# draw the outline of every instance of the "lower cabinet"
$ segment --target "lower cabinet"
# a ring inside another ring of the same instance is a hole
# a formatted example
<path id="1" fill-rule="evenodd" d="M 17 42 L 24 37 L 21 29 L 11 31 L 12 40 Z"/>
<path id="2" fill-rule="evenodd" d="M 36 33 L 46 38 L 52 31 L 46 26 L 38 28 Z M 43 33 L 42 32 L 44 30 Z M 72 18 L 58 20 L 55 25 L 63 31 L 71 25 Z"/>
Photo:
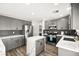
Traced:
<path id="1" fill-rule="evenodd" d="M 26 45 L 27 51 L 27 55 L 30 56 L 36 56 L 40 55 L 41 52 L 45 51 L 46 47 L 46 42 L 45 37 L 41 36 L 35 36 L 27 38 L 27 47 Z"/>
<path id="2" fill-rule="evenodd" d="M 37 40 L 36 43 L 36 55 L 39 55 L 43 50 L 44 52 L 44 46 L 45 42 L 44 44 L 44 39 L 40 40 Z"/>
<path id="3" fill-rule="evenodd" d="M 24 37 L 14 37 L 16 38 L 12 38 L 2 39 L 2 40 L 6 48 L 6 51 L 10 50 L 17 47 L 24 45 Z"/>
<path id="4" fill-rule="evenodd" d="M 9 44 L 10 45 L 11 45 L 10 38 L 6 39 L 2 39 L 3 42 L 5 46 L 7 52 L 10 48 Z"/>
<path id="5" fill-rule="evenodd" d="M 18 47 L 24 45 L 24 37 L 17 37 L 15 40 L 16 47 Z"/>
<path id="6" fill-rule="evenodd" d="M 77 52 L 76 52 L 69 50 L 61 48 L 58 48 L 58 56 L 79 56 L 79 53 Z"/>

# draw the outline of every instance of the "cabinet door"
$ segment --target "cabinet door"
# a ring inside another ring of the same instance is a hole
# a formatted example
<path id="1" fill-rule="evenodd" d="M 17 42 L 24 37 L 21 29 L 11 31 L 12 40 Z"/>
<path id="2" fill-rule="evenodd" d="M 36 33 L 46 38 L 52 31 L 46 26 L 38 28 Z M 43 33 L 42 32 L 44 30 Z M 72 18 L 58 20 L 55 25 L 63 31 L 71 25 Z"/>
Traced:
<path id="1" fill-rule="evenodd" d="M 13 38 L 11 38 L 13 43 L 13 48 L 19 47 L 18 46 L 18 42 L 19 42 L 17 37 Z"/>
<path id="2" fill-rule="evenodd" d="M 6 51 L 10 50 L 11 48 L 12 50 L 12 44 L 13 46 L 12 42 L 13 43 L 10 38 L 6 38 L 8 39 L 2 39 L 3 42 L 6 48 Z"/>
<path id="3" fill-rule="evenodd" d="M 13 38 L 14 42 L 14 47 L 18 47 L 23 45 L 24 43 L 24 37 L 15 37 L 17 38 Z"/>
<path id="4" fill-rule="evenodd" d="M 18 36 L 16 40 L 17 47 L 19 47 L 21 45 L 20 40 L 21 40 Z"/>
<path id="5" fill-rule="evenodd" d="M 8 50 L 8 39 L 2 39 L 4 46 L 5 44 L 5 49 Z"/>
<path id="6" fill-rule="evenodd" d="M 10 50 L 17 47 L 22 46 L 24 43 L 24 37 L 14 37 L 16 38 L 12 38 L 2 39 L 2 40 L 6 48 L 6 51 Z"/>
<path id="7" fill-rule="evenodd" d="M 20 37 L 16 38 L 18 39 L 18 46 L 20 46 L 24 45 L 24 37 Z"/>
<path id="8" fill-rule="evenodd" d="M 24 45 L 24 37 L 19 37 L 19 43 L 20 47 L 22 45 Z"/>
<path id="9" fill-rule="evenodd" d="M 36 55 L 39 55 L 44 49 L 44 40 L 42 39 L 38 40 L 36 42 Z"/>
<path id="10" fill-rule="evenodd" d="M 38 39 L 36 42 L 36 55 L 39 55 L 40 51 L 40 41 Z"/>
<path id="11" fill-rule="evenodd" d="M 44 39 L 40 40 L 40 50 L 43 51 L 44 49 Z"/>
<path id="12" fill-rule="evenodd" d="M 9 44 L 9 48 L 11 49 L 16 48 L 16 44 L 15 40 L 17 40 L 15 38 L 11 38 Z M 10 44 L 10 42 L 11 42 L 11 43 Z"/>
<path id="13" fill-rule="evenodd" d="M 12 43 L 11 39 L 8 39 L 7 44 L 8 42 L 8 49 L 7 50 L 13 49 L 12 48 Z"/>

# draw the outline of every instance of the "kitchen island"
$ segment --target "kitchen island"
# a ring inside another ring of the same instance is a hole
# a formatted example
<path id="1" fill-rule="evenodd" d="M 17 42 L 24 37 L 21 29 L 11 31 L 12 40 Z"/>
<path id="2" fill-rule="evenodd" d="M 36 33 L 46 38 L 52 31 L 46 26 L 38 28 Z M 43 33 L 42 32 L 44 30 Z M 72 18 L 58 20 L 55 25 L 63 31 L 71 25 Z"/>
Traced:
<path id="1" fill-rule="evenodd" d="M 26 41 L 27 47 L 26 46 L 27 51 L 27 55 L 30 56 L 38 56 L 41 52 L 45 51 L 46 47 L 46 40 L 44 36 L 35 36 L 27 38 L 27 43 Z"/>
<path id="2" fill-rule="evenodd" d="M 74 39 L 74 37 L 73 36 L 69 36 L 63 35 L 62 37 L 57 44 L 56 47 L 58 47 L 58 56 L 79 56 L 79 42 L 76 42 L 64 40 L 64 38 L 70 38 Z"/>

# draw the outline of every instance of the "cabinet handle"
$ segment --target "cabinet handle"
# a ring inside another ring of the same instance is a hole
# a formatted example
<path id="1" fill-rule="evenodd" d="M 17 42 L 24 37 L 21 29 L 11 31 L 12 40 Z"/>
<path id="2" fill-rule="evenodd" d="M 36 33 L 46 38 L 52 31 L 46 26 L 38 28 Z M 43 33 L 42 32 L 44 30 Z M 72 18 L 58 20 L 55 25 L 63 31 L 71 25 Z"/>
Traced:
<path id="1" fill-rule="evenodd" d="M 40 42 L 40 45 L 42 45 L 42 42 Z"/>

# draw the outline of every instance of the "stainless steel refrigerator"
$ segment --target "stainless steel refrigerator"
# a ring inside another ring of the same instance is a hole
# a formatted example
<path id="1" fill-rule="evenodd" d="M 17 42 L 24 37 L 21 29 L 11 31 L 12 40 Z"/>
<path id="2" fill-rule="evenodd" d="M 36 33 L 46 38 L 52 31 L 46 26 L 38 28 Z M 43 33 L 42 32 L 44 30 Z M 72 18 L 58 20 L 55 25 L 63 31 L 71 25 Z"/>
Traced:
<path id="1" fill-rule="evenodd" d="M 31 25 L 24 25 L 24 32 L 25 38 L 32 36 L 33 36 L 33 26 Z"/>

